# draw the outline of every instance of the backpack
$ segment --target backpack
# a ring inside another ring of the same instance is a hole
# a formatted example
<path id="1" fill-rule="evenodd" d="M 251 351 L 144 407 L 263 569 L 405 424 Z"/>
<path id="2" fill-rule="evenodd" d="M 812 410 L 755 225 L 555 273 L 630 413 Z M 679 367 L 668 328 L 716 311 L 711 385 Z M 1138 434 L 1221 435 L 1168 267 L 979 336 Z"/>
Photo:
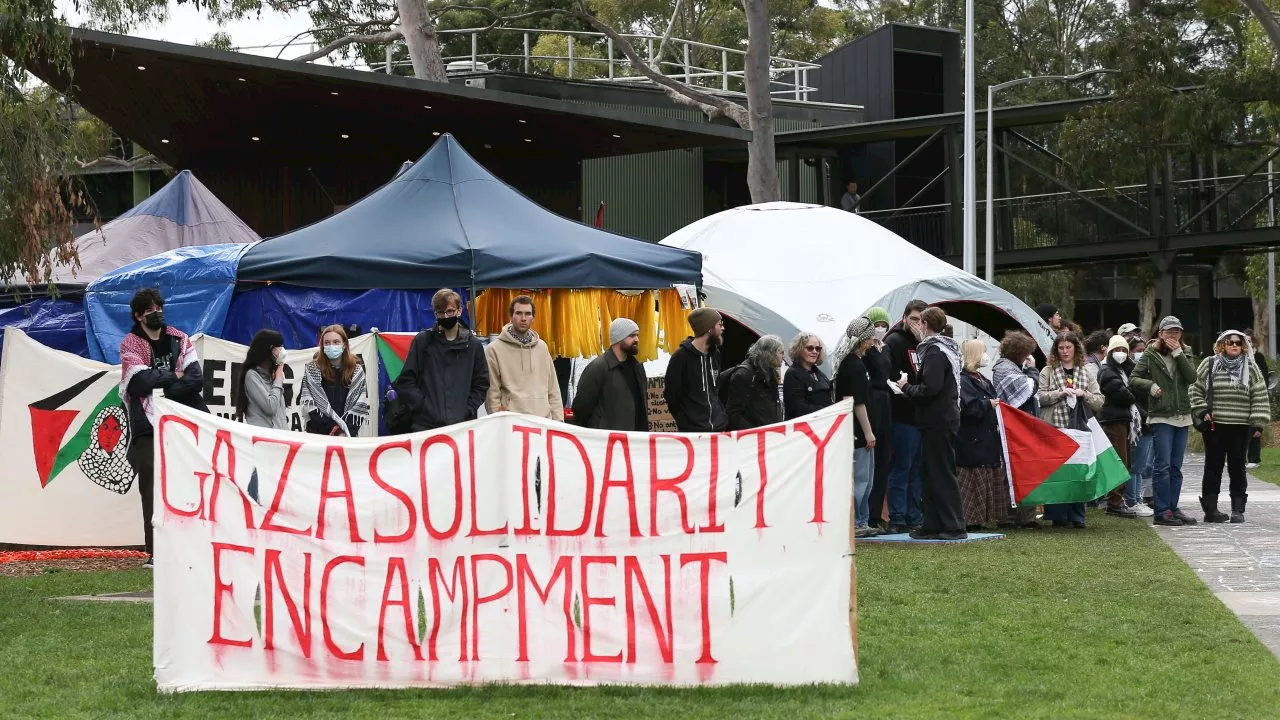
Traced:
<path id="1" fill-rule="evenodd" d="M 727 408 L 728 397 L 729 393 L 729 382 L 733 373 L 739 370 L 744 370 L 751 373 L 751 369 L 741 364 L 732 367 L 720 372 L 717 378 L 717 393 L 722 407 Z"/>

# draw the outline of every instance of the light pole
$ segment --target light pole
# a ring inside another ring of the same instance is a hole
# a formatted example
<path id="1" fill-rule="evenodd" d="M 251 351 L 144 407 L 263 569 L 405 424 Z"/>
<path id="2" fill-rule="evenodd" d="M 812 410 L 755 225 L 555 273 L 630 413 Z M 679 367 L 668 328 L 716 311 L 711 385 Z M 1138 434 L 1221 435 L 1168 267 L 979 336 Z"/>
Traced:
<path id="1" fill-rule="evenodd" d="M 974 0 L 965 0 L 965 98 L 963 172 L 963 220 L 964 224 L 962 265 L 965 272 L 976 275 L 976 236 L 976 109 L 974 19 Z"/>
<path id="2" fill-rule="evenodd" d="M 990 283 L 994 283 L 994 222 L 993 199 L 994 167 L 994 96 L 996 92 L 1011 87 L 1036 81 L 1059 81 L 1072 82 L 1099 74 L 1113 74 L 1119 71 L 1105 68 L 1096 68 L 1071 75 L 1053 75 L 1026 77 L 988 86 L 986 129 L 986 191 L 985 214 L 985 280 Z M 976 274 L 976 247 L 974 262 L 975 267 L 970 272 Z M 974 148 L 975 144 L 966 144 L 967 148 Z"/>

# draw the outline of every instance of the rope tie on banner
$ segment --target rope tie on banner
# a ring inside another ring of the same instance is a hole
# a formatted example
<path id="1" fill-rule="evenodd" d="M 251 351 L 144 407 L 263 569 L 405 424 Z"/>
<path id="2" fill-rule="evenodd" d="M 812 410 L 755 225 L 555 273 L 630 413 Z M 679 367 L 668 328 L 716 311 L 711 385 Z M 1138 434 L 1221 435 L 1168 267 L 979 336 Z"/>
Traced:
<path id="1" fill-rule="evenodd" d="M 143 551 L 119 549 L 61 549 L 57 550 L 41 550 L 0 552 L 0 564 L 19 562 L 30 562 L 60 560 L 102 559 L 145 559 L 148 555 Z"/>

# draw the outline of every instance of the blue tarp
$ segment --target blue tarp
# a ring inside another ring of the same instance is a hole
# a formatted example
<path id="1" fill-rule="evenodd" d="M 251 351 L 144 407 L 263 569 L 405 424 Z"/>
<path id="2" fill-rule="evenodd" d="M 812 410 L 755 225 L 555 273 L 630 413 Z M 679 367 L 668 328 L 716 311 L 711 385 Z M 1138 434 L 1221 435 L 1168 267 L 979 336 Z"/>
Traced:
<path id="1" fill-rule="evenodd" d="M 220 338 L 247 345 L 258 330 L 269 327 L 282 333 L 287 348 L 303 348 L 316 346 L 318 329 L 331 324 L 341 324 L 344 328 L 356 324 L 364 333 L 376 328 L 385 332 L 415 332 L 434 325 L 434 315 L 431 309 L 431 300 L 434 290 L 324 290 L 277 284 L 236 293 L 232 298 Z M 468 299 L 468 293 L 461 290 L 465 318 Z"/>
<path id="2" fill-rule="evenodd" d="M 282 282 L 305 287 L 354 290 L 373 288 L 433 290 L 442 287 L 509 288 L 664 288 L 676 283 L 701 284 L 701 256 L 693 252 L 652 244 L 602 231 L 551 213 L 493 176 L 465 152 L 453 137 L 445 134 L 416 163 L 383 187 L 346 209 L 319 222 L 252 247 L 240 261 L 239 278 L 244 281 Z"/>
<path id="3" fill-rule="evenodd" d="M 129 304 L 135 292 L 144 288 L 157 288 L 165 299 L 166 322 L 190 334 L 205 333 L 220 337 L 234 290 L 238 261 L 251 244 L 227 244 L 180 248 L 135 262 L 103 276 L 91 283 L 85 291 L 86 333 L 91 358 L 111 363 L 119 362 L 119 343 L 133 324 Z"/>
<path id="4" fill-rule="evenodd" d="M 86 324 L 84 308 L 81 302 L 59 298 L 40 298 L 15 307 L 0 309 L 0 352 L 3 344 L 3 328 L 12 327 L 22 330 L 33 339 L 47 347 L 72 353 L 85 357 L 89 356 L 86 340 Z"/>

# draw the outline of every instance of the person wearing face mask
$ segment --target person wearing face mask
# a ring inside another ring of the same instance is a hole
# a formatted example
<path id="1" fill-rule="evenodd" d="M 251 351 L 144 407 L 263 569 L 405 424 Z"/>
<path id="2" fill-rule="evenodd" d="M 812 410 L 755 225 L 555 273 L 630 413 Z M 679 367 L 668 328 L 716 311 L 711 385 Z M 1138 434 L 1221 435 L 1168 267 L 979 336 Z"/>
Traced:
<path id="1" fill-rule="evenodd" d="M 874 307 L 867 311 L 866 317 L 873 323 L 873 345 L 865 352 L 864 361 L 868 375 L 870 394 L 868 404 L 868 412 L 877 441 L 874 452 L 875 458 L 874 480 L 868 502 L 871 513 L 870 524 L 886 529 L 890 523 L 884 513 L 892 455 L 892 393 L 888 385 L 893 379 L 893 365 L 887 347 L 884 342 L 890 326 L 888 313 L 884 308 Z"/>
<path id="2" fill-rule="evenodd" d="M 431 300 L 436 325 L 418 333 L 410 345 L 403 368 L 394 385 L 400 400 L 413 410 L 410 432 L 432 430 L 475 419 L 479 408 L 484 403 L 490 380 L 483 346 L 479 338 L 461 323 L 461 297 L 456 291 L 445 288 L 436 292 Z"/>
<path id="3" fill-rule="evenodd" d="M 573 396 L 573 422 L 583 427 L 622 432 L 649 432 L 647 378 L 643 365 L 637 361 L 639 337 L 639 326 L 629 318 L 616 318 L 609 327 L 610 347 L 589 363 L 582 373 Z"/>
<path id="4" fill-rule="evenodd" d="M 1120 458 L 1131 472 L 1134 466 L 1133 447 L 1142 433 L 1142 427 L 1145 423 L 1145 414 L 1138 405 L 1130 383 L 1134 363 L 1129 356 L 1128 343 L 1121 335 L 1111 337 L 1105 350 L 1105 358 L 1099 367 L 1099 385 L 1104 397 L 1104 404 L 1097 417 L 1098 421 Z M 1126 491 L 1130 490 L 1131 481 L 1109 492 L 1107 499 L 1106 513 L 1120 517 L 1133 518 L 1147 515 L 1128 502 Z"/>
<path id="5" fill-rule="evenodd" d="M 1131 379 L 1135 394 L 1144 393 L 1148 395 L 1149 420 L 1153 437 L 1153 487 L 1155 523 L 1164 526 L 1194 525 L 1199 521 L 1183 514 L 1178 506 L 1183 481 L 1182 469 L 1189 429 L 1193 425 L 1188 388 L 1197 380 L 1196 367 L 1190 357 L 1190 349 L 1182 344 L 1183 327 L 1177 317 L 1167 316 L 1159 322 L 1159 337 L 1150 343 L 1141 360 L 1135 366 Z"/>
<path id="6" fill-rule="evenodd" d="M 889 533 L 899 533 L 918 528 L 923 521 L 920 503 L 921 493 L 921 434 L 916 425 L 916 406 L 909 397 L 895 393 L 891 401 L 892 426 L 889 440 L 892 448 L 887 490 L 890 519 Z M 922 313 L 929 306 L 920 299 L 914 299 L 906 304 L 901 321 L 888 332 L 884 342 L 893 367 L 890 382 L 898 384 L 905 373 L 907 384 L 914 384 L 918 379 L 919 366 L 917 348 L 923 336 Z"/>
<path id="7" fill-rule="evenodd" d="M 256 333 L 250 343 L 242 365 L 240 381 L 234 397 L 236 411 L 245 423 L 253 426 L 281 430 L 289 430 L 289 421 L 283 389 L 285 376 L 286 351 L 283 346 L 283 336 L 276 330 L 264 329 Z"/>
<path id="8" fill-rule="evenodd" d="M 779 368 L 783 365 L 784 353 L 781 339 L 773 335 L 764 335 L 748 349 L 746 359 L 740 364 L 724 372 L 717 384 L 723 394 L 728 419 L 727 430 L 732 431 L 749 429 L 782 422 L 783 416 L 779 399 Z"/>
<path id="9" fill-rule="evenodd" d="M 361 359 L 350 351 L 348 336 L 342 326 L 334 324 L 322 328 L 319 334 L 319 350 L 305 367 L 303 384 L 299 397 L 299 406 L 307 413 L 306 432 L 314 434 L 355 437 L 367 422 L 369 412 L 366 373 Z"/>
<path id="10" fill-rule="evenodd" d="M 1270 423 L 1270 405 L 1267 386 L 1260 369 L 1252 358 L 1246 334 L 1229 329 L 1220 335 L 1215 344 L 1215 354 L 1202 361 L 1197 370 L 1197 378 L 1189 392 L 1192 413 L 1202 421 L 1200 426 L 1205 442 L 1205 467 L 1200 500 L 1207 523 L 1227 522 L 1228 516 L 1217 509 L 1224 463 L 1229 471 L 1231 508 L 1230 523 L 1243 523 L 1247 499 L 1246 458 L 1250 439 L 1261 437 L 1261 428 Z"/>
<path id="11" fill-rule="evenodd" d="M 1003 450 L 996 411 L 998 399 L 995 387 L 980 371 L 989 364 L 984 342 L 972 338 L 961 345 L 963 371 L 960 377 L 960 423 L 956 443 L 957 480 L 962 501 L 964 517 L 970 531 L 980 531 L 987 523 L 1004 521 L 1009 513 L 1009 498 L 1008 483 L 1003 467 Z"/>
<path id="12" fill-rule="evenodd" d="M 142 505 L 145 547 L 148 558 L 144 567 L 153 568 L 153 515 L 154 463 L 153 436 L 156 417 L 151 395 L 157 389 L 163 390 L 166 399 L 206 412 L 208 408 L 203 398 L 203 379 L 201 363 L 187 334 L 165 323 L 164 300 L 157 289 L 142 289 L 133 296 L 129 307 L 135 324 L 120 343 L 121 373 L 119 395 L 127 409 L 129 420 L 129 441 L 126 456 L 135 474 Z"/>
<path id="13" fill-rule="evenodd" d="M 563 422 L 564 416 L 558 377 L 547 345 L 533 328 L 535 309 L 533 299 L 526 295 L 515 297 L 510 306 L 510 323 L 505 326 L 499 336 L 485 348 L 490 382 L 485 404 L 488 413 L 507 411 L 526 414 Z"/>

